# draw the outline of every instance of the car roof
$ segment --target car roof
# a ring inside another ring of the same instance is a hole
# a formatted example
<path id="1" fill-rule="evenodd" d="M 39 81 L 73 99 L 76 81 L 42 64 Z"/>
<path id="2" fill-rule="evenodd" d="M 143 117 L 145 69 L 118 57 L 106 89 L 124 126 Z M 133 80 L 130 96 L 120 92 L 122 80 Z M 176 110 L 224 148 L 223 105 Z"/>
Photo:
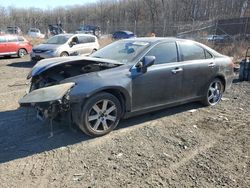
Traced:
<path id="1" fill-rule="evenodd" d="M 123 40 L 130 41 L 146 42 L 154 43 L 163 42 L 168 42 L 183 41 L 190 41 L 192 40 L 182 39 L 171 37 L 138 37 L 140 38 L 125 39 Z"/>
<path id="2" fill-rule="evenodd" d="M 72 37 L 73 36 L 86 36 L 97 37 L 91 34 L 78 34 L 66 33 L 68 34 L 64 34 L 54 35 L 57 36 L 68 36 Z"/>
<path id="3" fill-rule="evenodd" d="M 125 30 L 121 30 L 113 32 L 115 33 L 122 32 L 128 34 L 133 34 L 133 32 Z"/>

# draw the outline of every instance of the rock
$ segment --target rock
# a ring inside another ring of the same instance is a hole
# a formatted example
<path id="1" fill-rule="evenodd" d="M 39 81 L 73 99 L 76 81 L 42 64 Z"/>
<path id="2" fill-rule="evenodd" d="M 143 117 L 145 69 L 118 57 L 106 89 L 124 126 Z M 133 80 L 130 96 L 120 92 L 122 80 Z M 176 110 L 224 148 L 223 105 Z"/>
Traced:
<path id="1" fill-rule="evenodd" d="M 243 108 L 239 108 L 239 110 L 244 111 L 244 109 Z"/>
<path id="2" fill-rule="evenodd" d="M 119 158 L 123 156 L 123 153 L 119 153 L 119 155 L 118 153 L 116 157 Z"/>
<path id="3" fill-rule="evenodd" d="M 193 125 L 194 128 L 198 128 L 198 126 L 197 125 Z"/>
<path id="4" fill-rule="evenodd" d="M 191 109 L 193 110 L 189 110 L 188 112 L 193 113 L 197 111 L 197 109 Z"/>
<path id="5" fill-rule="evenodd" d="M 74 174 L 73 177 L 73 181 L 81 181 L 83 179 L 84 175 L 85 174 Z"/>
<path id="6" fill-rule="evenodd" d="M 225 98 L 221 98 L 222 101 L 229 101 L 231 99 Z"/>

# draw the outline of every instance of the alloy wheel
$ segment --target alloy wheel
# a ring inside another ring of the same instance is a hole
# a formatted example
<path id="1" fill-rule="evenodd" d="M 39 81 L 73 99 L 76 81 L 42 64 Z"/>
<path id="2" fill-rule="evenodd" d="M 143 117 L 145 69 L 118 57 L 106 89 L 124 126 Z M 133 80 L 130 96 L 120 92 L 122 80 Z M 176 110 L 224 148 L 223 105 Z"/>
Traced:
<path id="1" fill-rule="evenodd" d="M 87 117 L 87 121 L 91 129 L 96 132 L 101 132 L 106 131 L 112 127 L 116 122 L 118 113 L 117 112 L 117 108 L 115 104 L 115 103 L 110 100 L 106 99 L 104 99 L 95 103 L 92 107 L 88 112 Z"/>
<path id="2" fill-rule="evenodd" d="M 216 80 L 210 84 L 208 91 L 208 96 L 207 94 L 208 100 L 208 102 L 211 104 L 209 105 L 214 105 L 218 103 L 221 99 L 222 95 L 222 85 L 220 81 L 218 80 Z"/>

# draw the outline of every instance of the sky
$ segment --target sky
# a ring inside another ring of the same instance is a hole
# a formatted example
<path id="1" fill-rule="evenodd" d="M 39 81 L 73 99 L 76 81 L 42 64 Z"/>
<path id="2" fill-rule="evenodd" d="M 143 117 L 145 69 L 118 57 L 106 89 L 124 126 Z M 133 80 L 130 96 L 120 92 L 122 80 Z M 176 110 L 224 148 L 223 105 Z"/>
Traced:
<path id="1" fill-rule="evenodd" d="M 19 8 L 25 8 L 34 7 L 44 9 L 50 8 L 54 8 L 60 6 L 61 6 L 80 5 L 90 3 L 97 2 L 97 0 L 0 0 L 0 6 L 6 7 L 11 6 L 13 6 Z"/>

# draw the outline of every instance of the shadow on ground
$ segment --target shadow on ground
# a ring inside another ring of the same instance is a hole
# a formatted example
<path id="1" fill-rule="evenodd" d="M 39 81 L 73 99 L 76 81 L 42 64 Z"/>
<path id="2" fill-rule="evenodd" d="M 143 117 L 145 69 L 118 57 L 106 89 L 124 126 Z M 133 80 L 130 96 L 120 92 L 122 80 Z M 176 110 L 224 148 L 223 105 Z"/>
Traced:
<path id="1" fill-rule="evenodd" d="M 8 64 L 7 66 L 21 68 L 31 68 L 36 64 L 34 62 L 30 61 L 22 61 L 20 62 L 16 62 Z"/>
<path id="2" fill-rule="evenodd" d="M 80 131 L 77 127 L 73 126 L 73 129 L 68 126 L 68 123 L 53 123 L 53 137 L 50 137 L 51 129 L 49 123 L 43 123 L 36 119 L 36 115 L 33 110 L 27 113 L 27 109 L 21 108 L 16 110 L 10 111 L 0 112 L 0 163 L 3 163 L 35 154 L 55 149 L 62 147 L 67 146 L 86 141 L 91 139 L 91 137 L 87 136 Z M 197 109 L 203 107 L 198 103 L 192 103 L 173 108 L 171 108 L 139 116 L 125 120 L 122 120 L 119 126 L 116 131 L 143 123 L 163 117 L 172 115 L 176 114 L 192 109 Z M 101 137 L 95 139 L 103 139 Z"/>

